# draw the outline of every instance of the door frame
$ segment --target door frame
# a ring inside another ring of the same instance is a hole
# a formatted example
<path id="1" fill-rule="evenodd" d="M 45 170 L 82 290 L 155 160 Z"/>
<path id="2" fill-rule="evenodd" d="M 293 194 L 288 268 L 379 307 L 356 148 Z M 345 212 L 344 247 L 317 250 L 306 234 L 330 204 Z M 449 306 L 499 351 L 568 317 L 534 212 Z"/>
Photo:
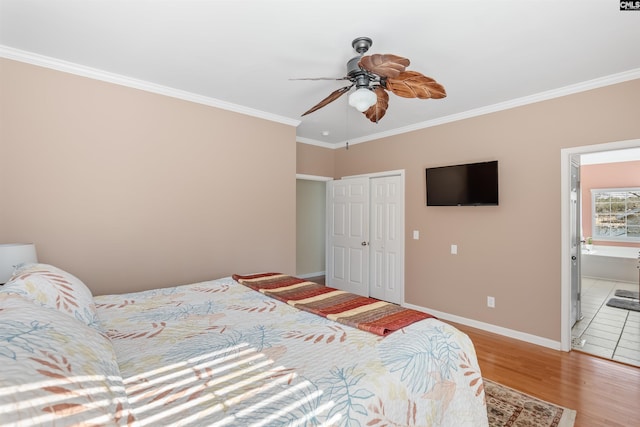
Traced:
<path id="1" fill-rule="evenodd" d="M 571 351 L 571 274 L 570 257 L 571 243 L 570 210 L 571 199 L 570 195 L 571 181 L 571 155 L 584 154 L 630 148 L 640 148 L 640 139 L 633 139 L 620 141 L 576 147 L 561 149 L 561 242 L 561 347 L 562 351 Z"/>
<path id="2" fill-rule="evenodd" d="M 401 205 L 402 211 L 398 218 L 402 232 L 401 235 L 400 253 L 402 270 L 399 278 L 400 282 L 401 295 L 400 300 L 401 301 L 400 305 L 404 306 L 406 304 L 405 299 L 405 256 L 406 234 L 405 222 L 406 202 L 406 173 L 405 169 L 400 169 L 396 170 L 393 170 L 371 173 L 352 175 L 344 176 L 339 179 L 360 178 L 378 178 L 394 176 L 400 176 L 402 188 L 401 195 Z"/>

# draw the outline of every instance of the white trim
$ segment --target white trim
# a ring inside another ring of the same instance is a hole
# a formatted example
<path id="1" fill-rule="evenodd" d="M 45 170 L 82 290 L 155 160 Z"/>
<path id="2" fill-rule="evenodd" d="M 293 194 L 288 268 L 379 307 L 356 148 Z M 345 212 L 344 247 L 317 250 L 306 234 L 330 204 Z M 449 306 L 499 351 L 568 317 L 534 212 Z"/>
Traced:
<path id="1" fill-rule="evenodd" d="M 321 276 L 324 276 L 326 272 L 324 271 L 320 271 L 322 272 L 308 273 L 304 274 L 296 275 L 297 277 L 305 279 L 305 278 L 309 278 Z"/>
<path id="2" fill-rule="evenodd" d="M 406 178 L 405 169 L 393 171 L 387 172 L 393 175 L 397 174 L 401 177 L 402 183 L 402 204 L 401 202 L 402 211 L 400 218 L 402 232 L 400 250 L 402 257 L 402 272 L 400 276 L 402 281 L 401 286 L 401 290 L 400 301 L 405 301 L 405 290 L 406 280 L 405 282 L 406 270 L 406 232 L 407 234 L 405 216 L 406 218 Z"/>
<path id="3" fill-rule="evenodd" d="M 297 127 L 302 121 L 259 110 L 181 90 L 97 69 L 33 53 L 12 48 L 4 45 L 0 45 L 0 57 L 27 63 L 93 79 L 141 90 L 213 107 L 292 126 Z"/>
<path id="4" fill-rule="evenodd" d="M 571 211 L 570 206 L 571 201 L 570 197 L 571 179 L 570 169 L 571 163 L 571 156 L 575 154 L 583 154 L 620 149 L 640 147 L 640 139 L 635 139 L 599 144 L 562 149 L 560 153 L 561 167 L 561 281 L 561 350 L 566 351 L 571 351 L 571 278 L 570 257 L 571 233 L 569 216 Z"/>
<path id="5" fill-rule="evenodd" d="M 296 174 L 296 179 L 304 180 L 317 181 L 330 181 L 334 179 L 331 177 L 320 176 L 303 174 Z"/>
<path id="6" fill-rule="evenodd" d="M 308 138 L 297 136 L 296 138 L 298 142 L 310 145 L 318 146 L 320 147 L 332 149 L 337 149 L 336 144 L 322 141 L 320 141 Z"/>
<path id="7" fill-rule="evenodd" d="M 479 321 L 426 308 L 404 302 L 403 306 L 409 308 L 428 313 L 440 319 L 461 324 L 479 329 L 500 335 L 549 348 L 556 350 L 560 350 L 561 344 L 560 342 L 510 329 Z"/>
<path id="8" fill-rule="evenodd" d="M 630 70 L 551 90 L 475 109 L 418 123 L 411 125 L 344 141 L 329 146 L 329 148 L 337 149 L 346 147 L 347 142 L 351 145 L 370 141 L 431 127 L 510 109 L 556 98 L 616 84 L 640 78 L 640 68 Z M 326 146 L 326 143 L 309 139 L 298 138 L 299 142 L 315 145 Z"/>

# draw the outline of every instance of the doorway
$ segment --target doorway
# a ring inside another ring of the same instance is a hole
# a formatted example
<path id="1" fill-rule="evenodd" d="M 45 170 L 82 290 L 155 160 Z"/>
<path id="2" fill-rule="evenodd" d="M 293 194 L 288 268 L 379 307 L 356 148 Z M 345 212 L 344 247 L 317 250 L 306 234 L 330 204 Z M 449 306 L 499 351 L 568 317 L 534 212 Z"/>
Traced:
<path id="1" fill-rule="evenodd" d="M 296 184 L 296 276 L 308 279 L 313 278 L 314 280 L 325 275 L 326 209 L 326 183 L 332 179 L 328 177 L 297 174 Z"/>
<path id="2" fill-rule="evenodd" d="M 638 282 L 637 264 L 638 252 L 637 243 L 622 240 L 615 234 L 621 234 L 623 239 L 628 236 L 626 218 L 631 225 L 637 223 L 638 217 L 633 213 L 636 202 L 630 200 L 629 209 L 619 208 L 626 217 L 608 218 L 621 228 L 607 226 L 593 218 L 595 212 L 602 211 L 603 207 L 593 208 L 595 193 L 598 200 L 612 200 L 601 198 L 606 195 L 627 193 L 611 193 L 606 189 L 640 188 L 640 149 L 623 149 L 579 155 L 581 181 L 585 182 L 581 206 L 583 215 L 577 214 L 582 245 L 578 252 L 581 265 L 582 302 L 585 307 L 581 317 L 572 328 L 572 349 L 640 367 L 640 312 L 624 308 L 628 302 L 631 307 L 637 302 Z M 608 304 L 611 300 L 623 302 L 622 307 L 612 307 Z M 621 255 L 629 258 L 608 256 L 613 254 Z M 633 297 L 619 297 L 619 295 L 633 295 Z M 637 194 L 636 190 L 628 194 Z M 606 218 L 600 213 L 601 219 Z M 606 206 L 612 206 L 607 201 Z"/>
<path id="3" fill-rule="evenodd" d="M 578 265 L 583 258 L 587 237 L 591 235 L 589 224 L 587 232 L 583 226 L 580 205 L 577 210 L 573 205 L 576 197 L 572 191 L 575 187 L 574 177 L 576 164 L 579 172 L 585 163 L 593 164 L 594 158 L 610 154 L 619 155 L 623 161 L 639 160 L 630 149 L 640 148 L 640 140 L 631 140 L 612 143 L 572 148 L 562 150 L 562 197 L 564 201 L 562 208 L 562 338 L 562 349 L 566 351 L 573 349 L 640 366 L 640 313 L 608 307 L 606 303 L 617 289 L 625 289 L 630 286 L 637 290 L 638 285 L 584 276 L 583 264 L 577 269 L 580 273 L 578 278 L 579 300 L 583 309 L 576 312 L 576 298 L 576 255 Z M 590 195 L 583 191 L 584 199 L 582 204 L 589 222 L 592 214 Z M 635 348 L 631 355 L 627 347 Z M 576 254 L 576 244 L 579 249 Z"/>

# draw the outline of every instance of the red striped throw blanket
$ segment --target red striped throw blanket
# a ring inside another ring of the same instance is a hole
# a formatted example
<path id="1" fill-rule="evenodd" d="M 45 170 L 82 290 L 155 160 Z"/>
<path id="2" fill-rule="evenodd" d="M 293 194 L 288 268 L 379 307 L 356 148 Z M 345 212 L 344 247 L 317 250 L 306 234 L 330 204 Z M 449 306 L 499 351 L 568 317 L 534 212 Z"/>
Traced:
<path id="1" fill-rule="evenodd" d="M 429 314 L 399 306 L 395 304 L 371 298 L 364 297 L 298 278 L 277 273 L 262 273 L 258 274 L 241 276 L 236 274 L 232 276 L 234 280 L 252 289 L 284 302 L 295 307 L 359 329 L 383 336 L 421 320 L 435 317 Z"/>

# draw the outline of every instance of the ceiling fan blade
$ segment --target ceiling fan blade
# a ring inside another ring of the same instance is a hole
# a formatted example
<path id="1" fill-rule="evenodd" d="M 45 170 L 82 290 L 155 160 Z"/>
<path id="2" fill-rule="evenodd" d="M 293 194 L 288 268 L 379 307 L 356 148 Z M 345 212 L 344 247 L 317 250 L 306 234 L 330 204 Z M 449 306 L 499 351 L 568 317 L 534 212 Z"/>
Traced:
<path id="1" fill-rule="evenodd" d="M 395 78 L 402 72 L 403 72 L 410 63 L 409 59 L 391 54 L 374 54 L 369 56 L 363 56 L 358 63 L 359 66 L 370 72 L 386 78 L 392 77 Z"/>
<path id="2" fill-rule="evenodd" d="M 301 115 L 304 116 L 313 112 L 325 106 L 339 98 L 342 95 L 348 91 L 353 87 L 353 83 L 352 85 L 346 86 L 337 90 L 333 92 L 328 96 L 309 110 Z"/>
<path id="3" fill-rule="evenodd" d="M 289 78 L 288 80 L 292 81 L 301 80 L 327 80 L 334 81 L 349 80 L 349 77 L 344 76 L 346 77 L 341 77 L 337 78 L 333 77 L 325 77 L 305 78 Z"/>
<path id="4" fill-rule="evenodd" d="M 389 96 L 387 92 L 379 85 L 374 91 L 377 96 L 377 102 L 367 110 L 364 113 L 367 118 L 372 122 L 376 123 L 383 118 L 385 114 L 388 107 Z"/>
<path id="5" fill-rule="evenodd" d="M 387 78 L 386 83 L 386 88 L 399 96 L 407 98 L 413 98 L 426 99 L 430 98 L 439 99 L 446 97 L 446 92 L 443 86 L 433 79 L 415 71 L 405 71 L 400 73 L 397 77 L 391 78 Z"/>

